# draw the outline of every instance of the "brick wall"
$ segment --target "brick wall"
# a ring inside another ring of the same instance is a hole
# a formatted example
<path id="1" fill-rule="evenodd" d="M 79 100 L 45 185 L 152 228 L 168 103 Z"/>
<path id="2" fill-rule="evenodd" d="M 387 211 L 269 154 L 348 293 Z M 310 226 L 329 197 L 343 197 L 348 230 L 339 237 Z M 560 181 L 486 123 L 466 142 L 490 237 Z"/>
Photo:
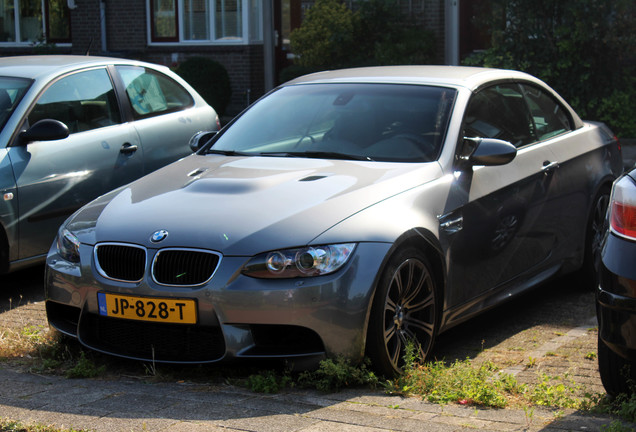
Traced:
<path id="1" fill-rule="evenodd" d="M 77 7 L 71 11 L 72 49 L 72 54 L 85 54 L 89 48 L 91 54 L 98 53 L 101 49 L 100 7 L 100 0 L 76 0 Z"/>

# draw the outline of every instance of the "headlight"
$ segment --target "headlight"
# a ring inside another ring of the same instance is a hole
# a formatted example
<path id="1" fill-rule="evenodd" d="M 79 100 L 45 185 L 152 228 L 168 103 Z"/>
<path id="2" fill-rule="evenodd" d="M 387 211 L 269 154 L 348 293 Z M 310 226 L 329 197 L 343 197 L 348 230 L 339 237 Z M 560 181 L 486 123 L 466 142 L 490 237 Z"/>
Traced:
<path id="1" fill-rule="evenodd" d="M 356 243 L 347 243 L 280 250 L 264 253 L 256 256 L 249 261 L 242 271 L 244 275 L 260 278 L 286 278 L 319 276 L 335 272 L 345 264 L 355 249 Z"/>
<path id="2" fill-rule="evenodd" d="M 57 249 L 58 253 L 61 257 L 67 261 L 74 263 L 79 263 L 80 259 L 79 250 L 80 242 L 76 236 L 68 230 L 66 228 L 62 228 L 58 233 L 57 240 Z"/>

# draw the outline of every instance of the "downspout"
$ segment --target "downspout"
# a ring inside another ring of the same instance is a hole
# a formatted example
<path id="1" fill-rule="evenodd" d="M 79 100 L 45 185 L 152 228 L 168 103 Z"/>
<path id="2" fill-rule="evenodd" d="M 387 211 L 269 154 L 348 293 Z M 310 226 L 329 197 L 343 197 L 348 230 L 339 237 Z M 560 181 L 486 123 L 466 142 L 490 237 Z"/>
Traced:
<path id="1" fill-rule="evenodd" d="M 274 75 L 275 64 L 274 39 L 274 31 L 275 33 L 273 14 L 273 0 L 262 0 L 263 14 L 263 22 L 264 74 L 264 85 L 265 93 L 272 89 L 273 89 L 275 80 Z"/>
<path id="2" fill-rule="evenodd" d="M 101 52 L 104 53 L 107 51 L 107 46 L 106 23 L 106 7 L 105 0 L 100 0 L 100 15 L 101 37 Z"/>
<path id="3" fill-rule="evenodd" d="M 460 0 L 446 0 L 445 5 L 445 63 L 448 65 L 459 65 L 459 4 Z"/>

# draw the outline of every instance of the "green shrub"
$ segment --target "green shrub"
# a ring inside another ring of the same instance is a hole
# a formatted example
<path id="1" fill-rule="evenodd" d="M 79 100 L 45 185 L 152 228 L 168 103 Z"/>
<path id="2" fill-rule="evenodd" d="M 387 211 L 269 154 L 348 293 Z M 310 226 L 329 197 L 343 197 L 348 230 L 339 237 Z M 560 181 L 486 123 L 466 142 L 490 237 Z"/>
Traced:
<path id="1" fill-rule="evenodd" d="M 422 28 L 401 12 L 400 5 L 396 0 L 367 0 L 353 3 L 354 9 L 350 9 L 339 0 L 317 0 L 309 10 L 300 28 L 294 30 L 290 37 L 292 49 L 297 56 L 294 64 L 310 71 L 351 67 L 377 65 L 422 64 L 435 62 L 435 39 L 433 33 Z"/>
<path id="2" fill-rule="evenodd" d="M 218 62 L 206 57 L 190 57 L 179 65 L 175 72 L 190 84 L 206 101 L 210 105 L 215 109 L 218 115 L 223 115 L 231 99 L 231 85 L 229 76 L 225 67 Z"/>
<path id="3" fill-rule="evenodd" d="M 624 134 L 632 134 L 636 126 L 633 104 L 624 104 L 635 87 L 630 81 L 636 73 L 636 28 L 632 25 L 636 17 L 636 4 L 631 0 L 542 0 L 539 7 L 536 0 L 490 0 L 490 5 L 478 19 L 482 26 L 492 29 L 491 47 L 464 60 L 464 64 L 522 70 L 543 79 L 565 98 L 583 118 L 605 121 L 611 127 Z"/>

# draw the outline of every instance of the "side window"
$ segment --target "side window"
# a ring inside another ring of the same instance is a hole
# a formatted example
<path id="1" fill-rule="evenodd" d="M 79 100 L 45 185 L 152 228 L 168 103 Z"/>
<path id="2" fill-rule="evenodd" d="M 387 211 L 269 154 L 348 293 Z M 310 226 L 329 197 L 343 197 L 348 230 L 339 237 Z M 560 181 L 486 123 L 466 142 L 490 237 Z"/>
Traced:
<path id="1" fill-rule="evenodd" d="M 533 131 L 533 123 L 527 106 L 519 87 L 515 84 L 502 84 L 486 88 L 474 94 L 469 103 L 464 119 L 463 132 L 465 137 L 494 138 L 509 141 L 518 148 L 537 140 Z"/>
<path id="2" fill-rule="evenodd" d="M 572 122 L 568 113 L 561 105 L 543 90 L 532 85 L 522 84 L 522 88 L 532 116 L 534 127 L 538 140 L 544 140 L 568 131 L 572 129 Z"/>
<path id="3" fill-rule="evenodd" d="M 65 123 L 69 129 L 70 133 L 76 133 L 120 123 L 121 119 L 113 87 L 109 75 L 105 69 L 97 69 L 78 73 L 64 77 L 53 83 L 49 88 L 45 90 L 28 116 L 28 121 L 30 125 L 42 119 L 54 119 Z"/>
<path id="4" fill-rule="evenodd" d="M 132 108 L 135 118 L 143 118 L 152 116 L 181 110 L 192 106 L 194 102 L 187 90 L 170 78 L 157 72 L 141 67 L 118 66 L 117 69 L 123 81 L 130 104 Z"/>

